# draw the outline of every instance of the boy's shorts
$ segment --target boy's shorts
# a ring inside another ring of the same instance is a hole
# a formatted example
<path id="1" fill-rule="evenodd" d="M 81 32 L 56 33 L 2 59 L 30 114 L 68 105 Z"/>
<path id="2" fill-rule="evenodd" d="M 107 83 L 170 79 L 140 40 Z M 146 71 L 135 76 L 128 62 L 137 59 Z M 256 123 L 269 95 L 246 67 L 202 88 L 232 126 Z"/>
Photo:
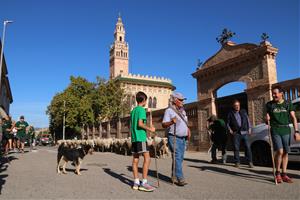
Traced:
<path id="1" fill-rule="evenodd" d="M 149 145 L 148 147 L 147 142 L 133 142 L 132 145 L 132 153 L 135 154 L 141 154 L 147 152 L 149 152 Z"/>
<path id="2" fill-rule="evenodd" d="M 288 153 L 290 149 L 290 134 L 284 135 L 272 134 L 272 142 L 273 140 L 274 151 L 278 151 L 279 149 L 283 149 L 285 153 Z"/>

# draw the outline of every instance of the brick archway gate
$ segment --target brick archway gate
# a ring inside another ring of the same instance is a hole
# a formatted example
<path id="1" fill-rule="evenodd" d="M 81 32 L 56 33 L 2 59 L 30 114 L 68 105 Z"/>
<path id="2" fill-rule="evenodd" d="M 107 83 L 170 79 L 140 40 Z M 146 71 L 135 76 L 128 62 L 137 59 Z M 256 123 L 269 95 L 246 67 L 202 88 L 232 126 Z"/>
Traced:
<path id="1" fill-rule="evenodd" d="M 247 100 L 249 117 L 252 124 L 255 125 L 263 122 L 264 108 L 265 103 L 271 99 L 271 88 L 272 84 L 277 83 L 276 62 L 275 58 L 278 51 L 278 49 L 272 46 L 268 41 L 263 41 L 259 45 L 246 43 L 237 45 L 232 42 L 225 43 L 219 51 L 205 62 L 192 76 L 197 79 L 197 91 L 198 101 L 197 105 L 198 119 L 199 148 L 204 148 L 208 146 L 209 140 L 206 128 L 206 119 L 212 114 L 216 114 L 216 105 L 215 101 L 217 97 L 216 91 L 223 86 L 229 83 L 239 81 L 246 83 L 247 88 L 245 91 L 247 95 Z"/>

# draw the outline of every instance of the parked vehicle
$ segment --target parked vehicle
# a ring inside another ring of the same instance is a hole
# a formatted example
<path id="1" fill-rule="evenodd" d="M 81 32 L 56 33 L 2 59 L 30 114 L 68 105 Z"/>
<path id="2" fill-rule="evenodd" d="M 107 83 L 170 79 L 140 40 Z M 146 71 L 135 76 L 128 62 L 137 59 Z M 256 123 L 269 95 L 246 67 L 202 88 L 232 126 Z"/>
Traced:
<path id="1" fill-rule="evenodd" d="M 53 140 L 51 135 L 49 134 L 42 134 L 41 136 L 37 138 L 37 141 L 39 145 L 44 145 L 44 146 L 48 145 L 52 145 L 53 144 Z"/>
<path id="2" fill-rule="evenodd" d="M 269 141 L 268 130 L 268 126 L 265 124 L 261 124 L 252 128 L 252 133 L 249 139 L 249 140 L 251 147 L 253 159 L 254 164 L 259 165 L 271 165 L 272 161 L 271 160 L 271 154 Z M 290 124 L 291 132 L 291 143 L 289 155 L 289 161 L 294 162 L 300 162 L 300 142 L 295 141 L 293 136 L 294 132 L 294 128 L 292 124 Z M 299 98 L 292 101 L 296 111 L 296 115 L 298 122 L 298 126 L 300 129 L 300 98 Z"/>

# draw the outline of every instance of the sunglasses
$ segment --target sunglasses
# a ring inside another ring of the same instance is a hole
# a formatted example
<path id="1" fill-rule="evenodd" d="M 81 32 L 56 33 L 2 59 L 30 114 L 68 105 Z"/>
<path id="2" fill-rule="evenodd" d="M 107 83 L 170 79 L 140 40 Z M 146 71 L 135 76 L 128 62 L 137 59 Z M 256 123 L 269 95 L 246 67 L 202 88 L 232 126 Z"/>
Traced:
<path id="1" fill-rule="evenodd" d="M 182 102 L 185 100 L 183 99 L 177 99 Z"/>

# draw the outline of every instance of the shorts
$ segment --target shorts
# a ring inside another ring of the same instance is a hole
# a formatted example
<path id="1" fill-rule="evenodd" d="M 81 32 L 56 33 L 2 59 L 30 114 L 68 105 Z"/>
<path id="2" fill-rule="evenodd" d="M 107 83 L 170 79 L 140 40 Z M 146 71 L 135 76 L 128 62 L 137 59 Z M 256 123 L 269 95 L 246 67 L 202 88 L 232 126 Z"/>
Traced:
<path id="1" fill-rule="evenodd" d="M 24 143 L 26 140 L 26 135 L 18 135 L 16 136 L 17 140 L 18 140 L 22 143 Z"/>
<path id="2" fill-rule="evenodd" d="M 284 135 L 272 134 L 272 142 L 273 140 L 274 151 L 278 151 L 279 149 L 283 149 L 285 153 L 288 153 L 290 150 L 290 134 Z"/>
<path id="3" fill-rule="evenodd" d="M 135 154 L 141 154 L 147 152 L 149 152 L 149 145 L 148 147 L 147 142 L 133 142 L 132 145 L 132 153 Z"/>

